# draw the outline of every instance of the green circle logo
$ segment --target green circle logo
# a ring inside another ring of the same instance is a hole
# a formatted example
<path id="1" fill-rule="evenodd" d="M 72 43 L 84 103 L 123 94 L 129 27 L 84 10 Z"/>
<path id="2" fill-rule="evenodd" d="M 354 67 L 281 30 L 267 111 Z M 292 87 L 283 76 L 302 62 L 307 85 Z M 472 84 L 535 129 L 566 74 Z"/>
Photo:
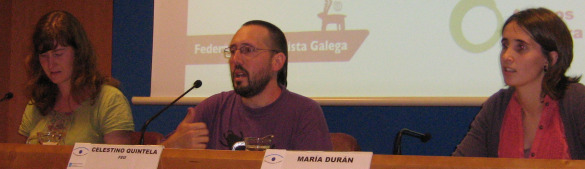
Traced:
<path id="1" fill-rule="evenodd" d="M 495 13 L 497 20 L 497 25 L 502 25 L 503 21 L 501 14 L 497 8 L 494 0 L 461 0 L 454 8 L 450 18 L 450 26 L 451 34 L 456 43 L 462 48 L 468 51 L 475 53 L 479 53 L 487 50 L 493 46 L 498 41 L 499 37 L 498 31 L 496 29 L 491 37 L 491 38 L 484 42 L 479 44 L 474 44 L 469 41 L 464 37 L 462 29 L 462 23 L 463 19 L 467 12 L 473 8 L 478 6 L 482 6 L 487 8 L 491 10 Z"/>

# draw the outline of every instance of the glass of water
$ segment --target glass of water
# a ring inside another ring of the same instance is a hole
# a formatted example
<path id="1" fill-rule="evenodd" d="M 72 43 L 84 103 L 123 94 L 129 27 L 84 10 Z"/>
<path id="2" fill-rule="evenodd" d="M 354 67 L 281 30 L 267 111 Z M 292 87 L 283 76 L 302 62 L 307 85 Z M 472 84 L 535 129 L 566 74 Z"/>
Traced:
<path id="1" fill-rule="evenodd" d="M 244 139 L 246 148 L 246 151 L 263 151 L 270 148 L 272 144 L 272 140 L 273 136 L 271 135 L 264 137 L 257 138 L 259 137 L 247 137 Z"/>
<path id="2" fill-rule="evenodd" d="M 38 140 L 40 145 L 57 145 L 62 144 L 63 139 L 64 135 L 62 132 L 56 131 L 49 131 L 47 132 L 38 132 L 37 135 Z"/>

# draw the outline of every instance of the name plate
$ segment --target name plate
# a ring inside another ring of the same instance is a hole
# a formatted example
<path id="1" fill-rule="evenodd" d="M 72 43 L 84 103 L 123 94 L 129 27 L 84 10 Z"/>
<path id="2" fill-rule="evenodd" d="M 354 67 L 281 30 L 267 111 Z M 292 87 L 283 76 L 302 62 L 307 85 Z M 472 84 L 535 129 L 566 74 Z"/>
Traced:
<path id="1" fill-rule="evenodd" d="M 133 168 L 140 169 L 157 169 L 159 161 L 164 146 L 160 145 L 118 145 L 100 144 L 80 143 L 76 143 L 73 149 L 68 165 L 67 169 L 90 169 L 121 168 L 125 168 L 129 169 Z"/>
<path id="2" fill-rule="evenodd" d="M 262 164 L 262 169 L 287 169 L 310 168 L 324 168 L 347 169 L 358 169 L 362 168 L 366 169 L 370 168 L 373 152 L 338 152 L 316 151 L 291 151 L 276 149 L 267 149 Z"/>

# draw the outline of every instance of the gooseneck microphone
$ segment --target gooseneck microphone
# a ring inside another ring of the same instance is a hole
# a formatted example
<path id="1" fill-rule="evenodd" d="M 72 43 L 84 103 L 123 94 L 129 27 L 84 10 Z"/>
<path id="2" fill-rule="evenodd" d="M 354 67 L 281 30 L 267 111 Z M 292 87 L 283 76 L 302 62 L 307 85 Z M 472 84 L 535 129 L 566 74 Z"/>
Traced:
<path id="1" fill-rule="evenodd" d="M 192 89 L 201 87 L 202 85 L 202 81 L 200 80 L 196 80 L 191 88 L 190 88 L 177 98 L 168 105 L 158 112 L 158 113 L 153 116 L 148 120 L 145 123 L 141 129 L 140 145 L 143 145 L 144 143 L 144 135 L 146 131 L 147 126 L 151 123 L 150 122 L 156 118 L 173 105 L 180 99 L 185 95 L 191 91 Z"/>
<path id="2" fill-rule="evenodd" d="M 402 128 L 397 134 L 396 138 L 395 138 L 393 154 L 396 155 L 401 155 L 401 139 L 403 134 L 404 134 L 418 138 L 424 143 L 430 140 L 432 137 L 430 133 L 427 133 L 423 134 L 406 128 Z"/>
<path id="3" fill-rule="evenodd" d="M 9 92 L 5 94 L 3 98 L 0 99 L 0 102 L 11 99 L 12 97 L 13 99 L 13 93 L 11 92 Z"/>

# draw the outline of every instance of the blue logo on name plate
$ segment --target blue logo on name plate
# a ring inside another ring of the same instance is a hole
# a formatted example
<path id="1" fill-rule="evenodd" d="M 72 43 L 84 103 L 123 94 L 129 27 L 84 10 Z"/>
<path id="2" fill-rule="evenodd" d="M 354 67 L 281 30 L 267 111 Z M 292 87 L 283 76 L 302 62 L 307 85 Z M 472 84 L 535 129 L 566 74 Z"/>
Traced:
<path id="1" fill-rule="evenodd" d="M 282 155 L 276 154 L 269 154 L 264 157 L 264 161 L 267 163 L 272 164 L 276 164 L 281 162 L 285 159 L 284 158 Z"/>
<path id="2" fill-rule="evenodd" d="M 77 147 L 79 148 L 75 148 L 72 153 L 75 155 L 79 156 L 83 156 L 88 154 L 89 153 L 89 149 L 85 147 Z"/>

